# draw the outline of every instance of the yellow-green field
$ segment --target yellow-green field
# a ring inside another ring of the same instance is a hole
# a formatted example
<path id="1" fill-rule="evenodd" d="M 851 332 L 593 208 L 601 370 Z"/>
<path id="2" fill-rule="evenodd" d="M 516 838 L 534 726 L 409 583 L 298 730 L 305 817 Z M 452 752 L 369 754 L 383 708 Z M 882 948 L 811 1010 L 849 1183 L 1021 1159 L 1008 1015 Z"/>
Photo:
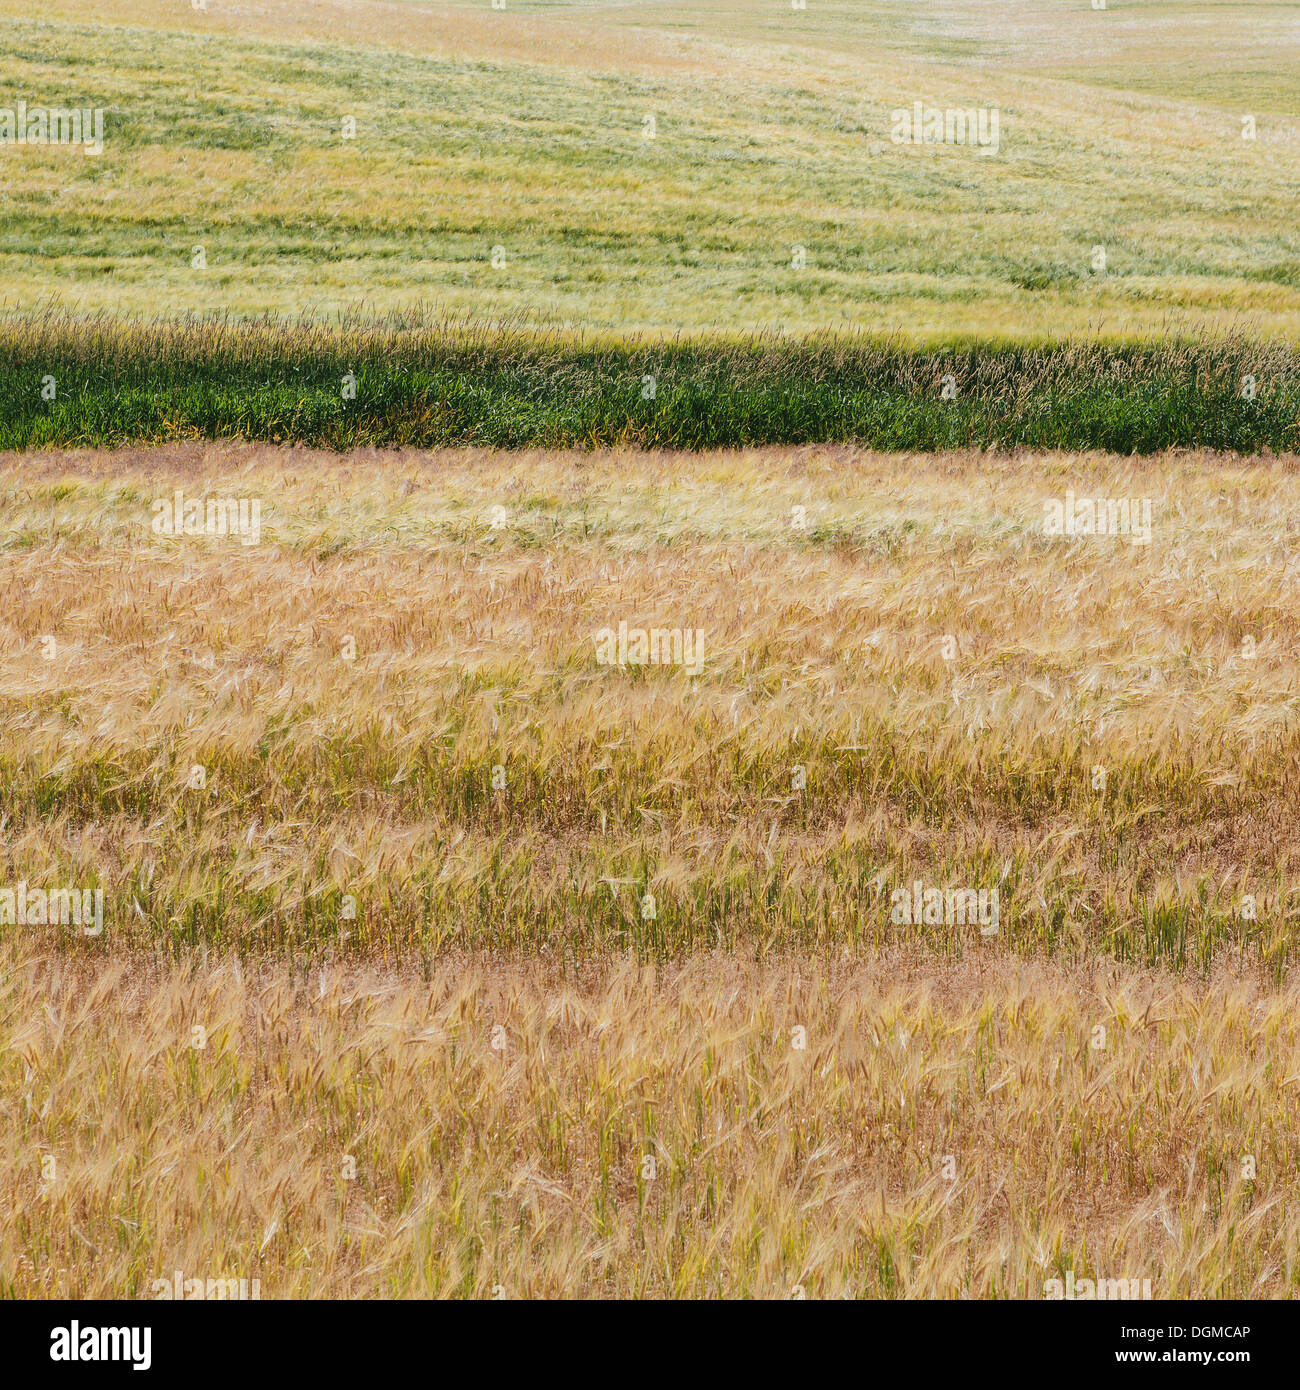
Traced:
<path id="1" fill-rule="evenodd" d="M 148 314 L 177 310 L 390 311 L 422 302 L 454 315 L 619 330 L 862 327 L 933 341 L 959 335 L 1057 338 L 1096 330 L 1114 336 L 1233 327 L 1294 338 L 1300 299 L 1300 243 L 1295 214 L 1300 165 L 1300 21 L 1290 6 L 1114 2 L 1097 12 L 1084 0 L 935 5 L 906 0 L 658 4 L 427 4 L 209 0 L 202 12 L 179 0 L 49 0 L 36 19 L 22 0 L 0 0 L 0 105 L 83 105 L 107 109 L 106 151 L 97 159 L 63 147 L 0 147 L 0 303 Z M 919 103 L 941 109 L 999 109 L 997 155 L 951 144 L 895 145 L 891 112 Z"/>
<path id="2" fill-rule="evenodd" d="M 1150 1279 L 1154 1297 L 1292 1295 L 1300 1278 L 1295 960 L 1296 461 L 1207 456 L 875 455 L 840 447 L 707 454 L 323 453 L 198 442 L 151 451 L 4 456 L 0 734 L 6 792 L 0 891 L 103 890 L 103 923 L 0 925 L 0 1264 L 6 1293 L 143 1297 L 172 1273 L 259 1280 L 262 1295 L 1042 1296 L 1051 1278 Z M 1046 503 L 1067 495 L 1150 501 L 1150 535 L 1050 536 Z M 245 502 L 244 534 L 160 534 L 152 522 L 177 494 Z M 601 661 L 602 628 L 699 632 L 688 664 Z M 997 895 L 994 920 L 899 916 L 912 885 Z"/>

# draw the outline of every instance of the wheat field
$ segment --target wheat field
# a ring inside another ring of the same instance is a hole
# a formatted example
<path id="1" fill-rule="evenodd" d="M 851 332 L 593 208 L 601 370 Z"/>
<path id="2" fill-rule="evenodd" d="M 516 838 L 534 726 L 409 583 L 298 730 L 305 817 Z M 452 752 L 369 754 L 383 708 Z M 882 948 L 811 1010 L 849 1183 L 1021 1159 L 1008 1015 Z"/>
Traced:
<path id="1" fill-rule="evenodd" d="M 800 1298 L 1044 1298 L 1051 1278 L 1147 1279 L 1154 1298 L 1293 1295 L 1300 1247 L 1295 1138 L 1300 1057 L 1296 996 L 1233 980 L 1190 983 L 1108 966 L 1067 970 L 1007 958 L 945 966 L 886 952 L 868 964 L 710 954 L 658 968 L 608 961 L 587 971 L 447 958 L 427 971 L 213 961 L 166 973 L 134 960 L 101 965 L 6 947 L 2 958 L 6 1092 L 18 1076 L 30 1105 L 6 1110 L 0 1245 L 7 1296 L 146 1298 L 178 1269 L 189 1277 L 258 1280 L 261 1298 Z"/>
<path id="2" fill-rule="evenodd" d="M 1039 1297 L 1062 1277 L 1149 1280 L 1155 1297 L 1290 1296 L 1297 1282 L 1295 872 L 1297 460 L 1182 452 L 1141 459 L 1095 454 L 875 454 L 843 445 L 720 452 L 324 451 L 193 441 L 164 447 L 0 456 L 3 826 L 0 877 L 0 1256 L 5 1295 L 144 1297 L 174 1273 L 258 1281 L 262 1296 Z M 1127 533 L 1053 535 L 1054 509 L 1090 497 L 1131 502 Z M 57 889 L 102 895 L 102 921 L 50 923 Z M 993 907 L 977 918 L 948 912 L 954 890 Z M 637 633 L 655 632 L 659 660 L 637 660 Z"/>
<path id="3" fill-rule="evenodd" d="M 1232 330 L 1295 342 L 1300 296 L 1300 242 L 1294 214 L 1300 153 L 1300 24 L 1291 5 L 1115 0 L 1103 11 L 1082 0 L 928 3 L 916 0 L 696 0 L 684 3 L 412 3 L 408 0 L 42 0 L 0 0 L 0 108 L 82 106 L 105 113 L 102 155 L 55 147 L 0 147 L 0 307 L 123 314 L 399 312 L 420 301 L 453 316 L 615 332 L 865 329 L 922 341 L 1144 337 Z M 1000 113 L 997 151 L 895 142 L 894 112 L 929 108 Z"/>
<path id="4" fill-rule="evenodd" d="M 0 1310 L 12 1300 L 345 1300 L 351 1307 L 276 1310 L 272 1353 L 242 1335 L 204 1338 L 155 1308 L 54 1331 L 36 1359 L 120 1359 L 165 1364 L 306 1365 L 387 1346 L 358 1303 L 383 1300 L 1290 1300 L 1300 1289 L 1300 300 L 1300 9 L 1254 0 L 293 0 L 0 0 Z M 1057 1337 L 1052 1356 L 1129 1358 L 1144 1319 L 1132 1308 Z M 1166 1360 L 1247 1360 L 1245 1318 L 1199 1328 Z M 967 1338 L 911 1338 L 891 1307 L 884 1338 L 915 1356 L 966 1355 Z M 14 1356 L 69 1308 L 38 1304 L 0 1334 Z M 1032 1317 L 993 1353 L 1028 1364 Z"/>

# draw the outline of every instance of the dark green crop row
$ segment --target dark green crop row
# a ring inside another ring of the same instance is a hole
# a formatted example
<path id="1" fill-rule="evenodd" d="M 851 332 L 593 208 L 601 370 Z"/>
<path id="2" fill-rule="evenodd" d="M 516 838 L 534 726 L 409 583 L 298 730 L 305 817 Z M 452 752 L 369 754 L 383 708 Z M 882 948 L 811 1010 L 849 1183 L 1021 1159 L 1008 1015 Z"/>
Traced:
<path id="1" fill-rule="evenodd" d="M 330 447 L 488 445 L 509 448 L 632 445 L 689 449 L 846 441 L 884 450 L 1033 447 L 1144 453 L 1181 445 L 1250 452 L 1300 449 L 1300 350 L 1237 338 L 1145 344 L 1079 342 L 1040 347 L 992 343 L 922 349 L 862 335 L 620 340 L 415 321 L 375 324 L 195 319 L 147 323 L 15 316 L 0 321 L 0 449 L 114 445 L 141 441 L 229 437 Z"/>

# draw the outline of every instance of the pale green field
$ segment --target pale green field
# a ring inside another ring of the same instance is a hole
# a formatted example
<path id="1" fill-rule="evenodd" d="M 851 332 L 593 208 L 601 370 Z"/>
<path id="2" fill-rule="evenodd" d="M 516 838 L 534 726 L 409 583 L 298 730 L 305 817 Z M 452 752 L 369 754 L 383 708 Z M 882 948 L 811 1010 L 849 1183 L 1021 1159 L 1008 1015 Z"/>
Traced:
<path id="1" fill-rule="evenodd" d="M 108 312 L 394 310 L 423 302 L 455 314 L 621 330 L 865 327 L 922 337 L 1156 333 L 1226 327 L 1293 336 L 1300 307 L 1300 104 L 1300 9 L 1282 5 L 1118 3 L 1096 12 L 1083 0 L 1013 0 L 1009 4 L 769 3 L 459 5 L 207 0 L 207 12 L 156 0 L 50 1 L 35 19 L 22 0 L 0 0 L 0 102 L 108 107 L 108 150 L 97 160 L 65 148 L 0 148 L 0 301 L 11 310 L 49 302 Z M 895 146 L 889 112 L 918 100 L 940 107 L 998 106 L 1001 136 L 996 157 L 953 145 Z M 1258 140 L 1242 139 L 1242 115 L 1258 118 Z M 357 118 L 356 140 L 339 138 L 344 115 Z M 1094 246 L 1106 247 L 1106 272 L 1092 271 Z M 208 268 L 190 265 L 202 245 Z"/>

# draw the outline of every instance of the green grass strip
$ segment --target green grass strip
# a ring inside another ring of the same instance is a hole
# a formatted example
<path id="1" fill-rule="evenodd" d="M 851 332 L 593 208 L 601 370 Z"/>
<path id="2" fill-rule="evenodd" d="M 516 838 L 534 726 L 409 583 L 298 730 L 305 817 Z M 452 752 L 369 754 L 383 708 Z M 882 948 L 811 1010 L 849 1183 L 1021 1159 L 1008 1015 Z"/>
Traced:
<path id="1" fill-rule="evenodd" d="M 602 447 L 617 444 L 686 449 L 842 441 L 889 451 L 1029 447 L 1148 453 L 1171 447 L 1290 452 L 1300 447 L 1300 351 L 1283 343 L 1231 338 L 1127 344 L 1092 341 L 1043 346 L 990 342 L 928 350 L 866 335 L 699 337 L 672 340 L 606 339 L 411 319 L 377 323 L 195 318 L 145 322 L 52 315 L 0 318 L 0 448 L 13 450 L 227 437 L 345 449 L 360 446 Z"/>

